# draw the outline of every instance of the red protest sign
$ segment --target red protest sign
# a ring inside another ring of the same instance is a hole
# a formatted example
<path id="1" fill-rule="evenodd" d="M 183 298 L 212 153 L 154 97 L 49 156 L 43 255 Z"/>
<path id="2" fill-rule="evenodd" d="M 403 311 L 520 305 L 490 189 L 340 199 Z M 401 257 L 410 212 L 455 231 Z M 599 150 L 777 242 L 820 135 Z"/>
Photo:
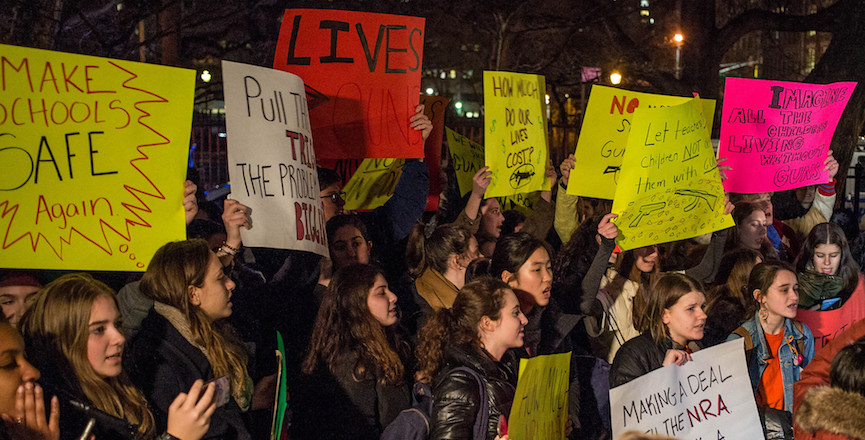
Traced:
<path id="1" fill-rule="evenodd" d="M 436 211 L 438 208 L 438 197 L 442 190 L 441 180 L 439 177 L 441 173 L 441 159 L 444 129 L 444 118 L 445 110 L 450 100 L 440 96 L 422 95 L 419 102 L 425 106 L 424 113 L 429 117 L 433 125 L 433 129 L 425 143 L 425 156 L 429 171 L 430 181 L 428 202 L 426 211 Z"/>
<path id="2" fill-rule="evenodd" d="M 421 134 L 409 127 L 409 120 L 419 102 L 424 26 L 424 18 L 382 14 L 333 10 L 286 9 L 280 31 L 273 68 L 297 74 L 304 80 L 310 106 L 310 118 L 317 157 L 323 159 L 360 158 L 418 158 L 424 156 Z"/>

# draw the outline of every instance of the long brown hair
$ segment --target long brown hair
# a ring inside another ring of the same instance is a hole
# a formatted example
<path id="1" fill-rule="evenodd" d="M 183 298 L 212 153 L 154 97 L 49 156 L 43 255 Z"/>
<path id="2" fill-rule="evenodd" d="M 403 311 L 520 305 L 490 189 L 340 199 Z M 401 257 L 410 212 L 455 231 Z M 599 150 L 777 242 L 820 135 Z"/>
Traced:
<path id="1" fill-rule="evenodd" d="M 711 297 L 707 301 L 707 310 L 711 310 L 718 301 L 726 297 L 736 299 L 746 310 L 750 303 L 749 294 L 746 290 L 750 273 L 757 263 L 757 258 L 762 258 L 761 254 L 755 250 L 747 248 L 739 248 L 726 253 L 722 257 L 718 267 L 716 278 L 720 283 L 711 292 Z"/>
<path id="2" fill-rule="evenodd" d="M 842 277 L 845 283 L 843 292 L 848 294 L 854 291 L 858 284 L 858 268 L 851 254 L 847 240 L 842 229 L 836 223 L 826 222 L 817 225 L 812 228 L 803 245 L 799 256 L 797 257 L 795 265 L 797 272 L 804 272 L 811 266 L 813 266 L 813 257 L 817 246 L 824 244 L 834 244 L 838 246 L 841 253 L 839 265 L 836 275 Z"/>
<path id="3" fill-rule="evenodd" d="M 218 321 L 212 322 L 201 309 L 190 302 L 190 287 L 202 288 L 204 284 L 212 253 L 206 241 L 198 239 L 168 243 L 156 251 L 140 283 L 140 290 L 147 297 L 180 310 L 189 324 L 195 342 L 206 349 L 205 354 L 213 371 L 214 377 L 229 376 L 233 396 L 237 394 L 243 389 L 247 375 L 247 357 L 228 324 Z"/>
<path id="4" fill-rule="evenodd" d="M 693 290 L 705 295 L 703 286 L 699 281 L 687 275 L 678 273 L 664 273 L 652 287 L 647 303 L 645 317 L 647 331 L 651 332 L 653 339 L 660 342 L 669 336 L 669 330 L 663 320 L 664 310 L 672 307 L 681 298 Z"/>
<path id="5" fill-rule="evenodd" d="M 431 268 L 444 275 L 448 268 L 448 261 L 451 255 L 464 256 L 469 250 L 469 245 L 472 234 L 468 231 L 453 224 L 442 225 L 435 228 L 428 238 L 425 235 L 425 224 L 417 224 L 411 230 L 406 251 L 406 256 L 410 275 L 414 278 L 419 278 L 427 267 Z"/>
<path id="6" fill-rule="evenodd" d="M 447 344 L 458 345 L 469 344 L 478 349 L 483 349 L 479 333 L 479 324 L 484 315 L 495 322 L 501 318 L 501 310 L 504 306 L 506 292 L 512 290 L 507 284 L 500 280 L 488 276 L 484 276 L 467 283 L 456 298 L 451 309 L 444 308 L 434 312 L 420 330 L 418 338 L 417 356 L 419 369 L 418 380 L 429 384 L 437 375 L 441 367 L 444 348 Z"/>
<path id="7" fill-rule="evenodd" d="M 735 203 L 735 207 L 731 213 L 736 226 L 734 226 L 728 235 L 724 250 L 725 252 L 737 249 L 742 247 L 740 240 L 740 229 L 747 218 L 757 211 L 763 212 L 763 208 L 757 203 L 744 200 Z M 764 260 L 778 258 L 778 252 L 773 246 L 768 237 L 764 237 L 759 251 L 762 255 Z"/>
<path id="8" fill-rule="evenodd" d="M 356 380 L 360 380 L 376 367 L 382 368 L 384 383 L 399 384 L 404 381 L 405 370 L 402 359 L 398 353 L 400 342 L 393 327 L 385 328 L 370 312 L 367 300 L 370 291 L 373 287 L 377 276 L 383 276 L 382 270 L 374 266 L 366 264 L 352 264 L 337 270 L 325 293 L 315 321 L 309 347 L 309 351 L 303 363 L 302 370 L 304 374 L 313 374 L 320 364 L 326 365 L 331 374 L 338 374 L 334 369 L 343 356 L 351 356 L 356 359 L 353 371 Z"/>
<path id="9" fill-rule="evenodd" d="M 75 394 L 85 398 L 99 410 L 137 425 L 139 432 L 147 437 L 153 437 L 154 419 L 147 406 L 145 397 L 132 385 L 124 371 L 117 377 L 102 378 L 94 370 L 87 357 L 91 308 L 95 300 L 100 297 L 108 297 L 117 306 L 116 296 L 113 290 L 103 283 L 84 273 L 76 273 L 62 276 L 47 285 L 37 293 L 35 300 L 22 319 L 20 327 L 28 347 L 34 350 L 39 346 L 39 354 L 35 353 L 31 360 L 49 359 L 51 355 L 61 355 L 52 359 L 61 365 L 36 365 L 44 373 L 70 370 L 74 377 L 64 378 Z M 53 352 L 50 356 L 46 351 Z"/>
<path id="10" fill-rule="evenodd" d="M 644 273 L 637 267 L 636 262 L 637 258 L 635 252 L 637 249 L 622 252 L 614 265 L 615 275 L 605 288 L 613 301 L 621 294 L 627 281 L 630 281 L 636 284 L 637 290 L 632 303 L 632 317 L 634 328 L 641 333 L 648 330 L 648 325 L 645 314 L 649 287 L 660 274 L 658 261 L 654 265 L 652 272 Z"/>

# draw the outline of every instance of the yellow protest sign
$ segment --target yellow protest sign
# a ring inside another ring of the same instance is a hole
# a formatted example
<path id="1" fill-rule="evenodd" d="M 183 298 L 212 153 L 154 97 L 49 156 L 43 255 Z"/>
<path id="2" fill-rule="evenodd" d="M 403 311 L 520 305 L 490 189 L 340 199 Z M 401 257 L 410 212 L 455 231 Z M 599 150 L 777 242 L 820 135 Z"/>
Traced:
<path id="1" fill-rule="evenodd" d="M 619 215 L 615 220 L 619 233 L 617 244 L 624 250 L 690 238 L 706 233 L 731 227 L 734 223 L 730 215 L 724 215 L 724 192 L 699 99 L 693 98 L 684 104 L 647 110 L 635 117 L 624 155 L 619 184 L 616 190 L 612 211 Z"/>
<path id="2" fill-rule="evenodd" d="M 524 358 L 520 360 L 518 380 L 514 399 L 508 421 L 509 426 L 508 433 L 511 439 L 518 440 L 543 439 L 552 440 L 565 439 L 565 428 L 568 417 L 568 391 L 570 383 L 570 352 L 565 353 Z"/>
<path id="3" fill-rule="evenodd" d="M 529 193 L 524 193 L 507 196 L 499 198 L 502 211 L 513 210 L 517 210 L 528 216 L 533 212 L 533 206 L 540 198 L 541 191 L 537 191 Z"/>
<path id="4" fill-rule="evenodd" d="M 473 177 L 479 169 L 484 166 L 484 148 L 479 144 L 446 127 L 447 141 L 453 168 L 456 176 L 461 195 L 465 195 L 471 191 L 473 187 Z"/>
<path id="5" fill-rule="evenodd" d="M 0 168 L 0 267 L 93 270 L 143 271 L 155 251 L 166 242 L 186 238 L 182 198 L 191 125 L 195 75 L 192 70 L 4 45 L 0 47 Z"/>
<path id="6" fill-rule="evenodd" d="M 545 110 L 545 80 L 543 76 L 497 71 L 484 71 L 485 139 L 485 162 L 493 173 L 491 182 L 485 193 L 485 197 L 496 197 L 545 189 L 550 190 L 550 181 L 544 177 L 547 163 L 547 124 Z"/>
<path id="7" fill-rule="evenodd" d="M 367 159 L 363 160 L 344 188 L 346 194 L 344 210 L 371 210 L 383 205 L 393 194 L 396 185 L 399 179 L 405 159 Z"/>
<path id="8" fill-rule="evenodd" d="M 593 84 L 590 94 L 582 127 L 575 152 L 576 164 L 571 173 L 567 190 L 568 194 L 606 199 L 613 199 L 620 176 L 620 171 L 634 117 L 648 109 L 682 104 L 693 98 L 636 92 Z M 707 129 L 710 133 L 715 107 L 715 100 L 700 100 L 705 118 L 708 123 Z"/>

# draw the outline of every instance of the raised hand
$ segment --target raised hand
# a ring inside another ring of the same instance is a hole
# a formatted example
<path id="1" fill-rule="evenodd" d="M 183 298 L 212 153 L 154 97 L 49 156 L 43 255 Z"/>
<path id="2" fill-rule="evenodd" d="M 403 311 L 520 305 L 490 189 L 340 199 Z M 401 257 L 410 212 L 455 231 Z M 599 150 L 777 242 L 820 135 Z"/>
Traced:
<path id="1" fill-rule="evenodd" d="M 433 128 L 431 120 L 424 114 L 424 105 L 421 104 L 416 107 L 416 112 L 410 119 L 410 127 L 415 130 L 421 131 L 424 143 L 429 136 Z"/>
<path id="2" fill-rule="evenodd" d="M 181 440 L 198 440 L 206 434 L 210 425 L 210 419 L 216 408 L 214 399 L 215 387 L 212 383 L 205 387 L 203 380 L 196 380 L 187 393 L 180 393 L 171 404 L 168 410 L 167 433 Z"/>

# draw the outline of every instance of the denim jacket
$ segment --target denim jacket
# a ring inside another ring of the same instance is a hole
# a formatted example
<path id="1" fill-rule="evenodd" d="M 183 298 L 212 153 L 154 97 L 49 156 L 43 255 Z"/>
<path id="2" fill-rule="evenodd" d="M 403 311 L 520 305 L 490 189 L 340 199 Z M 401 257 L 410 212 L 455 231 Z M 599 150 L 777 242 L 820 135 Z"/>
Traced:
<path id="1" fill-rule="evenodd" d="M 793 402 L 793 384 L 800 379 L 801 370 L 811 361 L 815 353 L 815 343 L 813 335 L 807 325 L 803 323 L 804 334 L 797 329 L 791 319 L 786 318 L 784 324 L 784 333 L 779 352 L 784 390 L 784 409 L 792 412 Z M 767 359 L 771 358 L 765 336 L 757 314 L 744 323 L 740 326 L 750 333 L 753 344 L 753 349 L 746 351 L 746 360 L 753 390 L 756 395 L 761 378 L 767 365 Z M 791 346 L 798 350 L 798 340 L 804 339 L 804 353 L 800 353 L 803 357 L 803 362 L 797 366 L 793 364 L 794 356 Z M 741 337 L 733 332 L 727 339 L 729 341 Z M 789 344 L 785 342 L 788 335 L 792 335 L 794 339 Z"/>

